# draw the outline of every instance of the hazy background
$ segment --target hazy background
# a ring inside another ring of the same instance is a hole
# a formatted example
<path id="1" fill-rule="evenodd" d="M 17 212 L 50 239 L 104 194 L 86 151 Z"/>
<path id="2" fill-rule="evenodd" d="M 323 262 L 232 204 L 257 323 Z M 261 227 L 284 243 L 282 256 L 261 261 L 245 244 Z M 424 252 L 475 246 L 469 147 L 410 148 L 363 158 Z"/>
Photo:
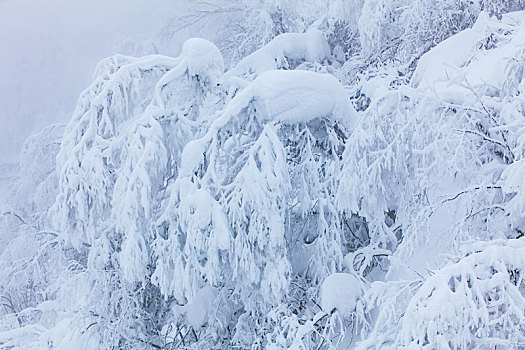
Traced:
<path id="1" fill-rule="evenodd" d="M 0 164 L 16 162 L 23 141 L 35 129 L 54 122 L 67 122 L 71 116 L 78 95 L 89 83 L 96 64 L 101 59 L 121 51 L 134 51 L 128 47 L 136 42 L 147 41 L 165 25 L 168 19 L 184 12 L 183 0 L 0 0 Z"/>

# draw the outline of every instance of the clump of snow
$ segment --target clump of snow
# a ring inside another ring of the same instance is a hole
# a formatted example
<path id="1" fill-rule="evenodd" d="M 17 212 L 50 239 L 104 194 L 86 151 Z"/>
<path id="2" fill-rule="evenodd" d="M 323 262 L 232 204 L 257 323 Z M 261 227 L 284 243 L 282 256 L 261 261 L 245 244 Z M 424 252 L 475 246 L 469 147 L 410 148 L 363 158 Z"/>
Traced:
<path id="1" fill-rule="evenodd" d="M 185 307 L 186 317 L 189 325 L 196 329 L 200 328 L 207 323 L 208 319 L 212 312 L 214 308 L 216 298 L 218 293 L 217 289 L 209 286 L 205 286 L 198 291 L 192 300 Z"/>
<path id="2" fill-rule="evenodd" d="M 182 177 L 186 176 L 190 176 L 196 172 L 198 168 L 204 161 L 205 148 L 211 135 L 202 139 L 193 140 L 187 143 L 183 150 L 181 157 L 181 166 L 179 170 L 179 175 Z"/>
<path id="3" fill-rule="evenodd" d="M 357 115 L 350 102 L 349 97 L 341 83 L 333 75 L 316 73 L 309 71 L 298 71 L 273 70 L 264 73 L 256 79 L 230 102 L 222 117 L 228 119 L 237 114 L 252 101 L 257 112 L 257 117 L 262 121 L 280 121 L 286 123 L 292 123 L 307 122 L 315 118 L 332 116 L 351 127 L 355 121 Z"/>
<path id="4" fill-rule="evenodd" d="M 268 71 L 254 81 L 249 92 L 253 95 L 254 102 L 259 111 L 262 118 L 290 123 L 305 122 L 319 117 L 332 115 L 337 119 L 342 119 L 353 124 L 354 118 L 354 110 L 350 103 L 349 97 L 341 84 L 334 76 L 327 74 L 320 74 L 308 71 Z"/>
<path id="5" fill-rule="evenodd" d="M 320 289 L 321 308 L 326 312 L 329 313 L 335 309 L 341 316 L 346 317 L 350 316 L 355 310 L 358 300 L 362 293 L 361 283 L 354 275 L 346 273 L 334 273 L 326 278 L 323 282 Z"/>
<path id="6" fill-rule="evenodd" d="M 427 54 L 423 55 L 419 61 L 415 72 L 412 79 L 412 85 L 422 88 L 431 86 L 437 82 L 448 80 L 457 73 L 458 69 L 464 66 L 472 57 L 475 54 L 476 44 L 487 32 L 487 26 L 489 19 L 486 13 L 481 14 L 473 27 L 460 32 L 431 49 Z"/>
<path id="7" fill-rule="evenodd" d="M 181 55 L 187 66 L 189 76 L 197 76 L 201 78 L 206 79 L 211 82 L 217 82 L 224 72 L 224 63 L 222 55 L 218 48 L 214 44 L 207 40 L 199 38 L 189 38 L 183 45 Z"/>
<path id="8" fill-rule="evenodd" d="M 287 68 L 288 60 L 293 60 L 314 62 L 322 60 L 330 55 L 330 50 L 323 33 L 317 29 L 311 29 L 304 33 L 284 33 L 277 36 L 268 44 L 241 60 L 234 69 L 226 73 L 225 78 L 254 74 L 257 76 L 267 71 L 283 68 Z"/>
<path id="9" fill-rule="evenodd" d="M 175 60 L 177 64 L 157 82 L 155 89 L 155 98 L 157 105 L 164 106 L 164 100 L 161 93 L 164 87 L 171 82 L 181 78 L 186 74 L 197 80 L 202 88 L 208 88 L 216 85 L 221 78 L 224 72 L 224 63 L 222 55 L 218 49 L 214 44 L 207 40 L 199 38 L 189 38 L 183 45 L 181 53 Z"/>

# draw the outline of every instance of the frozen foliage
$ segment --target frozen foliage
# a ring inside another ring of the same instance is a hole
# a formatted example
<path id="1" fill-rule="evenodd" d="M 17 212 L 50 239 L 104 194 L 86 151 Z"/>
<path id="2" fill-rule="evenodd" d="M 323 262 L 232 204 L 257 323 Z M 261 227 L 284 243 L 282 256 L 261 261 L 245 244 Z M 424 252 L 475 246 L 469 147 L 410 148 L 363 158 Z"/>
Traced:
<path id="1" fill-rule="evenodd" d="M 192 113 L 197 113 L 210 88 L 220 75 L 223 68 L 222 57 L 214 45 L 202 39 L 193 39 L 186 43 L 180 56 L 174 59 L 161 56 L 150 56 L 139 59 L 117 56 L 99 64 L 94 83 L 81 97 L 75 116 L 66 130 L 65 138 L 58 156 L 57 168 L 60 174 L 59 189 L 68 196 L 58 196 L 50 211 L 54 223 L 62 232 L 75 231 L 65 237 L 86 256 L 87 261 L 81 263 L 85 270 L 76 277 L 85 294 L 76 306 L 87 312 L 86 307 L 93 307 L 90 318 L 101 317 L 94 324 L 103 331 L 102 344 L 135 344 L 137 340 L 129 340 L 128 335 L 116 329 L 125 323 L 130 330 L 148 326 L 137 316 L 149 312 L 142 309 L 157 292 L 148 281 L 151 273 L 151 244 L 154 238 L 155 202 L 165 181 L 169 162 L 175 164 L 184 141 L 183 134 L 196 127 L 197 122 L 190 120 Z M 194 97 L 184 99 L 185 103 L 173 105 L 167 102 L 172 92 L 191 91 Z M 119 289 L 119 293 L 112 293 L 112 286 Z M 174 87 L 171 92 L 166 93 L 167 87 Z M 102 156 L 93 160 L 98 151 Z M 179 139 L 173 140 L 173 132 Z"/>
<path id="2" fill-rule="evenodd" d="M 316 29 L 311 29 L 304 33 L 284 33 L 277 36 L 266 45 L 240 61 L 235 68 L 226 74 L 226 79 L 230 76 L 241 76 L 250 75 L 257 76 L 266 71 L 284 68 L 293 68 L 304 61 L 311 62 L 321 61 L 329 56 L 329 52 L 328 45 L 324 37 L 323 33 Z"/>
<path id="3" fill-rule="evenodd" d="M 63 278 L 68 279 L 67 266 L 71 251 L 65 250 L 56 233 L 47 229 L 45 219 L 47 210 L 57 194 L 57 178 L 55 168 L 55 157 L 60 146 L 61 138 L 64 129 L 63 125 L 51 125 L 29 137 L 25 142 L 21 156 L 18 174 L 11 185 L 11 191 L 0 215 L 0 244 L 0 295 L 2 308 L 0 312 L 2 333 L 0 344 L 7 349 L 11 346 L 27 347 L 28 342 L 37 342 L 48 320 L 40 311 L 43 306 L 57 296 L 56 291 Z"/>
<path id="4" fill-rule="evenodd" d="M 297 195 L 291 188 L 293 165 L 288 160 L 296 150 L 289 148 L 292 134 L 301 139 L 311 129 L 326 135 L 326 122 L 330 127 L 335 122 L 351 126 L 355 116 L 344 89 L 337 80 L 328 75 L 304 71 L 269 71 L 261 75 L 237 94 L 227 105 L 220 116 L 210 125 L 208 131 L 202 138 L 191 141 L 184 149 L 178 178 L 170 188 L 171 196 L 161 225 L 169 227 L 166 238 L 158 239 L 157 268 L 153 278 L 165 294 L 172 295 L 180 302 L 191 298 L 204 281 L 233 291 L 232 299 L 244 310 L 238 322 L 264 318 L 263 312 L 283 301 L 288 291 L 291 270 L 288 253 L 286 218 L 289 204 Z M 234 339 L 246 345 L 254 341 L 253 334 L 243 334 L 247 331 L 238 324 Z M 324 272 L 322 265 L 329 266 L 326 258 L 312 258 L 311 262 Z M 306 183 L 301 181 L 297 190 L 308 191 Z M 177 274 L 178 269 L 183 269 L 186 274 Z"/>
<path id="5" fill-rule="evenodd" d="M 101 223 L 108 215 L 114 181 L 114 176 L 110 168 L 119 166 L 112 163 L 114 159 L 110 141 L 118 135 L 121 124 L 135 115 L 142 113 L 152 98 L 152 91 L 159 77 L 177 64 L 174 59 L 162 57 L 149 57 L 138 59 L 116 56 L 100 62 L 97 67 L 94 81 L 91 86 L 81 94 L 73 117 L 66 128 L 64 140 L 57 158 L 57 169 L 59 169 L 59 195 L 52 209 L 54 225 L 78 248 L 85 244 L 93 244 L 104 228 Z"/>
<path id="6" fill-rule="evenodd" d="M 178 349 L 246 348 L 293 349 L 382 348 L 521 349 L 525 341 L 524 246 L 525 218 L 525 55 L 525 15 L 520 1 L 440 1 L 416 0 L 310 1 L 238 0 L 229 2 L 195 2 L 187 15 L 169 21 L 158 41 L 173 41 L 174 58 L 157 54 L 138 58 L 119 55 L 101 61 L 96 69 L 92 83 L 81 95 L 68 126 L 51 126 L 28 138 L 12 188 L 0 212 L 0 296 L 3 308 L 0 315 L 0 347 L 22 349 Z"/>
<path id="7" fill-rule="evenodd" d="M 504 260 L 517 255 L 496 247 L 502 243 L 486 243 L 496 246 L 462 259 L 456 264 L 441 268 L 446 262 L 443 254 L 471 245 L 471 239 L 488 241 L 502 239 L 514 248 L 514 239 L 523 235 L 522 215 L 513 210 L 520 191 L 510 174 L 519 169 L 523 151 L 520 147 L 522 116 L 516 109 L 520 104 L 516 88 L 522 78 L 514 73 L 521 56 L 520 44 L 513 44 L 521 35 L 522 13 L 505 15 L 502 21 L 482 15 L 475 27 L 485 28 L 471 45 L 464 39 L 460 51 L 456 36 L 440 44 L 440 48 L 450 45 L 445 57 L 470 57 L 449 67 L 459 73 L 456 78 L 421 79 L 434 76 L 430 66 L 435 67 L 442 57 L 431 50 L 421 61 L 422 66 L 417 68 L 412 83 L 416 90 L 407 87 L 393 88 L 377 100 L 373 96 L 364 121 L 355 129 L 356 145 L 372 149 L 385 160 L 378 163 L 374 157 L 365 162 L 352 156 L 347 159 L 362 169 L 377 176 L 362 189 L 361 195 L 351 194 L 344 186 L 340 203 L 366 217 L 372 237 L 382 249 L 356 251 L 349 262 L 365 274 L 387 254 L 384 250 L 397 245 L 396 252 L 389 257 L 390 265 L 385 282 L 375 282 L 366 294 L 365 303 L 369 309 L 379 311 L 376 321 L 362 347 L 397 347 L 401 345 L 460 348 L 502 346 L 519 349 L 523 333 L 519 327 L 521 315 L 516 316 L 510 310 L 515 306 L 493 306 L 491 300 L 511 300 L 520 303 L 518 296 L 507 285 L 513 284 L 522 292 L 521 282 L 513 283 L 513 270 L 522 271 L 518 261 Z M 478 68 L 486 58 L 492 60 L 493 64 L 505 67 L 503 76 Z M 357 132 L 359 127 L 380 126 L 375 134 L 381 137 L 363 138 Z M 382 227 L 383 212 L 371 213 L 380 208 L 385 212 L 394 212 Z M 343 172 L 355 179 L 361 177 L 353 172 Z M 387 125 L 381 122 L 386 117 L 392 118 Z M 494 43 L 488 48 L 482 44 L 488 41 Z M 446 295 L 451 296 L 448 302 L 443 301 Z M 499 320 L 508 326 L 500 328 Z M 504 330 L 511 329 L 512 337 Z M 505 54 L 494 54 L 501 49 Z M 428 269 L 435 272 L 428 276 Z"/>
<path id="8" fill-rule="evenodd" d="M 524 323 L 525 287 L 522 274 L 525 267 L 524 239 L 502 242 L 497 241 L 470 253 L 456 263 L 444 267 L 426 280 L 411 299 L 401 322 L 401 330 L 396 341 L 400 346 L 427 346 L 441 348 L 487 348 L 495 346 L 502 346 L 506 348 L 519 347 L 523 344 L 525 337 L 523 330 Z"/>
<path id="9" fill-rule="evenodd" d="M 524 3 L 520 0 L 478 0 L 474 1 L 466 0 L 448 0 L 437 2 L 430 0 L 418 0 L 414 1 L 398 0 L 365 0 L 358 25 L 361 45 L 363 49 L 362 54 L 369 59 L 374 60 L 388 61 L 393 60 L 401 63 L 400 68 L 410 71 L 414 68 L 418 58 L 433 46 L 459 32 L 472 26 L 478 16 L 483 10 L 491 15 L 495 15 L 500 18 L 502 13 L 524 9 Z M 407 63 L 409 67 L 402 67 Z"/>

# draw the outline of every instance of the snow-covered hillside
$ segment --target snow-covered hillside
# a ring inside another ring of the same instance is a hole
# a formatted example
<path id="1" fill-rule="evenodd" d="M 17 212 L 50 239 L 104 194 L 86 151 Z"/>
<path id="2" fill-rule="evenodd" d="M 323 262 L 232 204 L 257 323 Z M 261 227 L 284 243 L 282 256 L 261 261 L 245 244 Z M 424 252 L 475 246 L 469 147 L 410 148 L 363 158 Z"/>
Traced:
<path id="1" fill-rule="evenodd" d="M 196 3 L 186 16 L 170 21 L 157 39 L 180 41 L 178 56 L 152 55 L 133 57 L 117 54 L 98 63 L 92 83 L 81 93 L 69 124 L 49 126 L 27 139 L 0 216 L 0 297 L 4 308 L 0 314 L 0 347 L 11 349 L 370 349 L 522 349 L 525 345 L 525 121 L 525 12 L 520 1 L 431 1 L 427 0 L 297 1 L 241 1 Z"/>

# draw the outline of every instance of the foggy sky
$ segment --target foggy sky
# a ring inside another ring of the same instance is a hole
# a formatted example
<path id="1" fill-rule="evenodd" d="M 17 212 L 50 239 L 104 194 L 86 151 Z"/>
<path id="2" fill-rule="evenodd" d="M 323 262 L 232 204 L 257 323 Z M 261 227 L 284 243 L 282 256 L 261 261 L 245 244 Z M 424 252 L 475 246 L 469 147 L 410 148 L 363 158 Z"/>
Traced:
<path id="1" fill-rule="evenodd" d="M 0 0 L 0 163 L 15 162 L 24 139 L 35 129 L 56 122 L 66 122 L 70 119 L 78 95 L 89 83 L 96 64 L 101 59 L 116 53 L 124 40 L 128 38 L 143 39 L 151 38 L 170 18 L 183 12 L 182 0 Z"/>

